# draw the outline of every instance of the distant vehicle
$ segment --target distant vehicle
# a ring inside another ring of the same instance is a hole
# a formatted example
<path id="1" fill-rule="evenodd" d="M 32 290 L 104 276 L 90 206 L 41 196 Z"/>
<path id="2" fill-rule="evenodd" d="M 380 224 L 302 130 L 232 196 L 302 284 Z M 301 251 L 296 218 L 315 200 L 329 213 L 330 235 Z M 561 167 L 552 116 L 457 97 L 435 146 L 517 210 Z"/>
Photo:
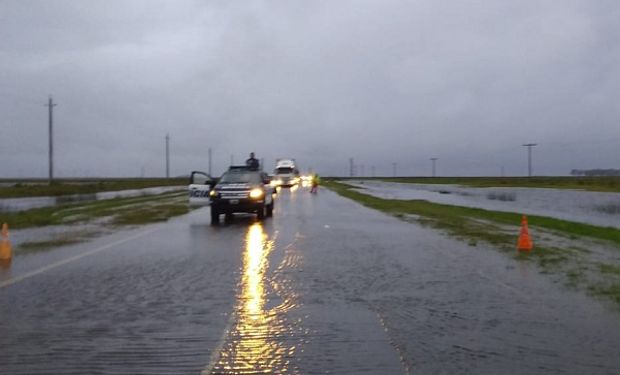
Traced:
<path id="1" fill-rule="evenodd" d="M 205 206 L 210 204 L 210 200 L 209 195 L 210 192 L 216 184 L 217 181 L 208 174 L 204 172 L 198 171 L 192 171 L 190 177 L 188 189 L 189 199 L 189 206 Z"/>
<path id="2" fill-rule="evenodd" d="M 259 220 L 273 215 L 275 187 L 270 186 L 270 178 L 265 172 L 258 170 L 252 170 L 245 166 L 231 166 L 228 171 L 224 173 L 209 194 L 211 204 L 211 224 L 218 224 L 220 215 L 225 214 L 227 220 L 231 219 L 234 213 L 242 212 L 245 213 L 255 213 Z"/>
<path id="3" fill-rule="evenodd" d="M 277 159 L 272 182 L 272 186 L 276 186 L 289 187 L 296 185 L 300 182 L 300 174 L 296 166 L 294 159 Z"/>

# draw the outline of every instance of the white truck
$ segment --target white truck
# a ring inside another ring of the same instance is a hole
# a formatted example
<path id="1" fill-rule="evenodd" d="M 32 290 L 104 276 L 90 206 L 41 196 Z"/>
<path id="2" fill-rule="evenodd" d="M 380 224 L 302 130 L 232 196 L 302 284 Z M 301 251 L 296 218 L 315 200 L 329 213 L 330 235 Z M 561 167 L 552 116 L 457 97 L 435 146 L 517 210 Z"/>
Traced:
<path id="1" fill-rule="evenodd" d="M 272 186 L 290 187 L 299 184 L 300 180 L 300 175 L 298 170 L 296 166 L 295 159 L 277 159 L 273 177 L 272 182 Z"/>

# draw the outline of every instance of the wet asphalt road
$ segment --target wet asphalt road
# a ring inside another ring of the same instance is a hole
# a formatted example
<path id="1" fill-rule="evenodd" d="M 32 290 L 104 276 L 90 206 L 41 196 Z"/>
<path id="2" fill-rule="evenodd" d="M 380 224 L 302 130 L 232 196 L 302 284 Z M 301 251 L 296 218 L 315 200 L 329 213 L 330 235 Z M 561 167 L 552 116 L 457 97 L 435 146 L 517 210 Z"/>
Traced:
<path id="1" fill-rule="evenodd" d="M 238 217 L 233 223 L 210 227 L 207 207 L 165 224 L 153 225 L 96 239 L 89 243 L 31 255 L 17 256 L 10 269 L 0 270 L 0 374 L 236 374 L 286 373 L 291 374 L 474 374 L 525 373 L 620 374 L 620 314 L 594 300 L 553 284 L 529 265 L 519 263 L 489 248 L 468 246 L 426 229 L 374 212 L 323 189 L 315 197 L 303 189 L 283 192 L 278 199 L 274 218 L 258 224 L 252 217 Z"/>

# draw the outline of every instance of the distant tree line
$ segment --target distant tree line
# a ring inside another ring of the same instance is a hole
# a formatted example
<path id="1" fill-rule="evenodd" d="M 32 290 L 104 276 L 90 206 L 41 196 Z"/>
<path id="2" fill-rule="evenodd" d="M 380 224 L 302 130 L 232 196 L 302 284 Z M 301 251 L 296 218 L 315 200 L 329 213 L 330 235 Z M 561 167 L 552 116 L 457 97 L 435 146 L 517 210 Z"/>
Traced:
<path id="1" fill-rule="evenodd" d="M 576 176 L 620 176 L 620 169 L 592 169 L 584 170 L 575 169 L 571 170 L 571 175 Z"/>

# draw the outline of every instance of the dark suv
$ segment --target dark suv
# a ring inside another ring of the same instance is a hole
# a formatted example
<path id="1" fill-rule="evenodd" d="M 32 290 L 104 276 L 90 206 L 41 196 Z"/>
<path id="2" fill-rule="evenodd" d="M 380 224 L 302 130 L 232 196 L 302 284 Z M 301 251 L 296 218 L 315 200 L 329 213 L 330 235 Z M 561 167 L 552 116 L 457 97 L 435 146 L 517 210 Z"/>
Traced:
<path id="1" fill-rule="evenodd" d="M 233 213 L 241 212 L 246 213 L 256 213 L 258 219 L 273 215 L 275 189 L 269 185 L 270 180 L 267 174 L 259 170 L 252 170 L 244 166 L 231 166 L 228 171 L 224 173 L 209 194 L 211 203 L 211 224 L 219 224 L 219 214 L 225 214 L 227 219 L 231 219 Z"/>

